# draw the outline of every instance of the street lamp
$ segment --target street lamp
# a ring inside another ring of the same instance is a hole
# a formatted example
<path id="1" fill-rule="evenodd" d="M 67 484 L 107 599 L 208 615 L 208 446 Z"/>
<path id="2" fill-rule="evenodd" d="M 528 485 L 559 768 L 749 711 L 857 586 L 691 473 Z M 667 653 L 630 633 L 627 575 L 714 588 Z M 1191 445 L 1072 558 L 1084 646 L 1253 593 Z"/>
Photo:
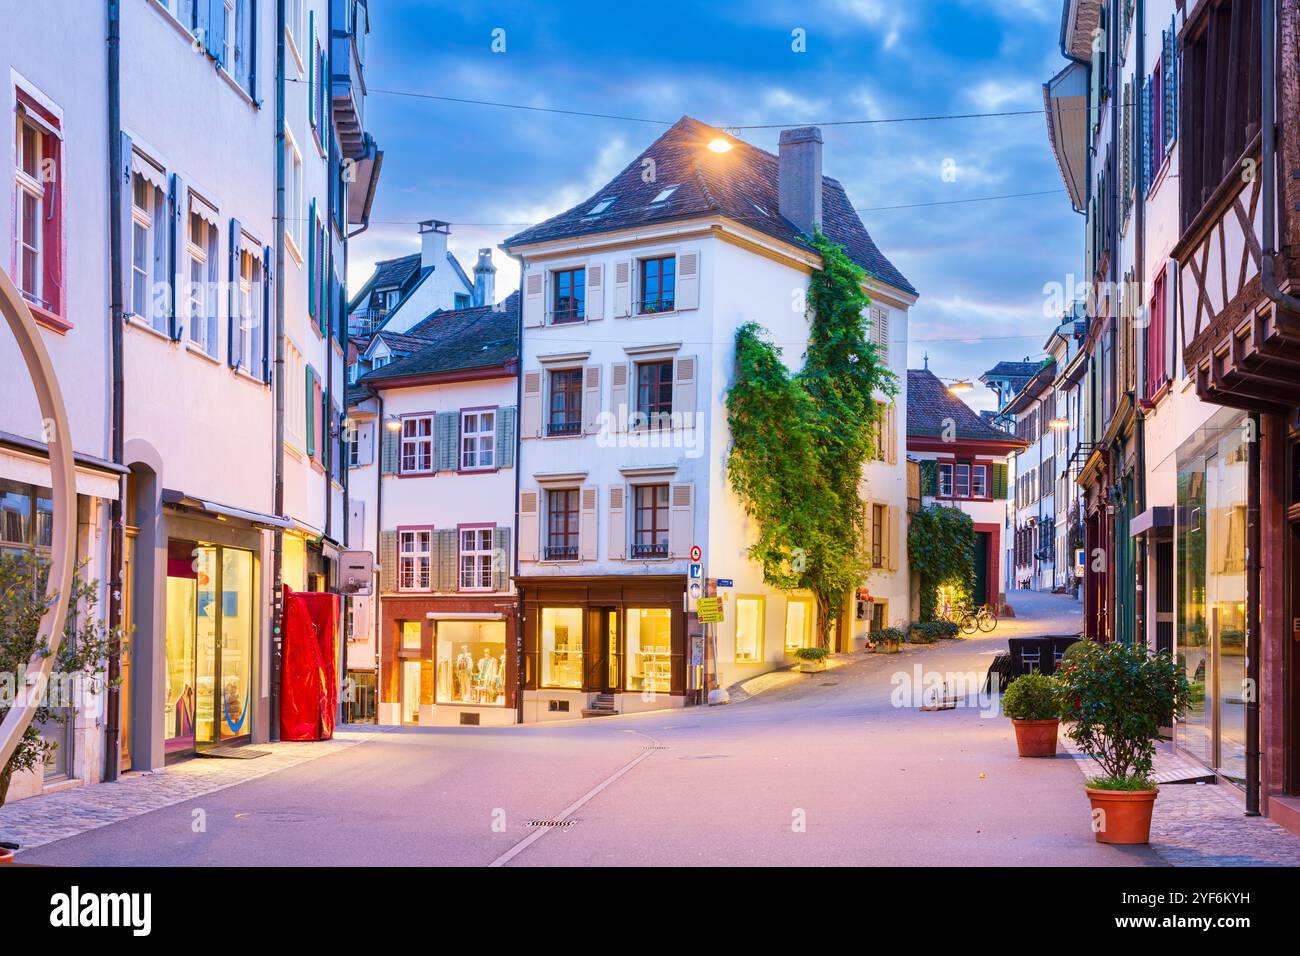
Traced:
<path id="1" fill-rule="evenodd" d="M 1049 421 L 1049 427 L 1054 430 L 1059 431 L 1069 430 L 1070 424 L 1069 419 L 1057 417 Z"/>
<path id="2" fill-rule="evenodd" d="M 948 388 L 951 394 L 958 395 L 972 391 L 974 386 L 967 380 L 963 379 L 954 381 Z"/>

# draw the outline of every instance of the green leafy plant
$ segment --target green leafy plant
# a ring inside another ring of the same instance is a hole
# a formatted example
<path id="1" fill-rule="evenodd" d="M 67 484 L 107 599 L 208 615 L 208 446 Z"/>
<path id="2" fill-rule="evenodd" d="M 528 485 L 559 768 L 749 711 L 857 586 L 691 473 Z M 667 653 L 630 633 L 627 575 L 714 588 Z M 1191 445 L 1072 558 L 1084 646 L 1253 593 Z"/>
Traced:
<path id="1" fill-rule="evenodd" d="M 1062 661 L 1069 661 L 1077 660 L 1082 654 L 1086 653 L 1089 645 L 1088 640 L 1079 640 L 1067 646 L 1063 654 Z"/>
<path id="2" fill-rule="evenodd" d="M 927 622 L 935 620 L 939 588 L 950 587 L 959 594 L 959 602 L 967 603 L 975 585 L 974 551 L 977 538 L 972 518 L 957 508 L 932 505 L 921 509 L 912 515 L 908 535 L 908 552 L 911 568 L 920 577 L 920 621 Z"/>
<path id="3" fill-rule="evenodd" d="M 872 635 L 874 640 L 881 643 L 902 644 L 907 638 L 907 634 L 901 628 L 883 628 Z"/>
<path id="4" fill-rule="evenodd" d="M 941 639 L 951 639 L 959 636 L 959 629 L 957 625 L 947 621 L 923 621 L 912 624 L 908 631 L 908 640 L 914 643 L 932 644 Z"/>
<path id="5" fill-rule="evenodd" d="M 826 647 L 833 622 L 842 614 L 846 598 L 870 571 L 863 545 L 866 518 L 862 499 L 861 470 L 872 449 L 875 426 L 880 413 L 877 397 L 894 395 L 898 385 L 865 333 L 870 301 L 863 288 L 864 272 L 836 245 L 819 232 L 811 240 L 822 256 L 822 268 L 813 271 L 807 295 L 810 329 L 805 365 L 798 374 L 790 374 L 777 347 L 756 322 L 743 325 L 736 334 L 736 378 L 727 395 L 728 423 L 733 443 L 728 458 L 728 481 L 756 527 L 756 539 L 748 554 L 763 567 L 765 584 L 786 590 L 808 589 L 816 601 L 818 645 Z"/>
<path id="6" fill-rule="evenodd" d="M 96 615 L 96 583 L 83 581 L 78 570 L 70 590 L 68 615 L 51 677 L 30 725 L 26 728 L 16 750 L 0 772 L 0 806 L 5 800 L 14 774 L 35 769 L 57 745 L 40 737 L 39 726 L 51 721 L 66 722 L 76 714 L 59 696 L 80 684 L 84 694 L 103 690 L 102 666 L 112 642 L 120 639 Z M 48 655 L 48 648 L 39 635 L 39 625 L 49 604 L 45 592 L 49 567 L 41 557 L 31 552 L 0 553 L 0 673 L 5 679 L 0 689 L 0 720 L 4 719 L 15 702 L 16 692 L 24 686 L 27 665 L 35 655 Z"/>
<path id="7" fill-rule="evenodd" d="M 1017 678 L 1009 685 L 1002 698 L 1002 707 L 1005 717 L 1021 720 L 1051 720 L 1061 717 L 1061 687 L 1056 678 L 1038 673 L 1031 673 Z"/>
<path id="8" fill-rule="evenodd" d="M 1150 789 L 1136 786 L 1136 782 L 1150 783 L 1155 747 L 1160 728 L 1173 716 L 1181 716 L 1187 706 L 1191 690 L 1182 668 L 1166 653 L 1151 654 L 1145 645 L 1115 642 L 1105 645 L 1087 641 L 1072 659 L 1063 660 L 1055 675 L 1061 686 L 1062 718 L 1071 722 L 1066 734 L 1102 767 L 1107 783 L 1116 779 L 1134 781 L 1134 785 L 1123 789 Z M 1096 780 L 1089 785 L 1100 786 Z"/>
<path id="9" fill-rule="evenodd" d="M 829 655 L 828 649 L 824 647 L 811 646 L 809 647 L 801 647 L 794 652 L 794 657 L 799 660 L 810 661 L 821 661 L 826 659 Z"/>

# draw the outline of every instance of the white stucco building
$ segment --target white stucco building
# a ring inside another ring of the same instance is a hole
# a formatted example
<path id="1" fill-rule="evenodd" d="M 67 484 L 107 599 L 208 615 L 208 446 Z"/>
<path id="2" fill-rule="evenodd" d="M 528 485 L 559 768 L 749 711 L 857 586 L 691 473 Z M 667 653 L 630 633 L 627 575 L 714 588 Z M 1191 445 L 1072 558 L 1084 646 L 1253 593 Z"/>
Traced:
<path id="1" fill-rule="evenodd" d="M 522 609 L 522 707 L 525 721 L 673 706 L 698 698 L 705 684 L 705 633 L 686 603 L 693 546 L 702 552 L 702 578 L 717 580 L 726 618 L 709 637 L 708 666 L 722 687 L 778 666 L 814 638 L 814 605 L 810 595 L 780 592 L 764 584 L 760 567 L 746 556 L 754 533 L 727 481 L 726 395 L 734 374 L 735 331 L 749 320 L 763 324 L 793 369 L 800 366 L 809 328 L 800 298 L 820 260 L 806 238 L 819 227 L 869 273 L 872 329 L 901 382 L 897 407 L 904 405 L 907 313 L 917 293 L 874 245 L 838 182 L 821 176 L 821 135 L 815 128 L 784 132 L 780 158 L 684 117 L 588 201 L 507 240 L 503 247 L 520 261 L 523 274 L 517 577 Z M 885 416 L 880 459 L 863 470 L 888 559 L 864 583 L 901 618 L 906 614 L 908 588 L 902 528 L 906 502 L 905 464 L 896 411 Z M 834 643 L 843 650 L 861 641 L 867 622 L 839 622 Z"/>

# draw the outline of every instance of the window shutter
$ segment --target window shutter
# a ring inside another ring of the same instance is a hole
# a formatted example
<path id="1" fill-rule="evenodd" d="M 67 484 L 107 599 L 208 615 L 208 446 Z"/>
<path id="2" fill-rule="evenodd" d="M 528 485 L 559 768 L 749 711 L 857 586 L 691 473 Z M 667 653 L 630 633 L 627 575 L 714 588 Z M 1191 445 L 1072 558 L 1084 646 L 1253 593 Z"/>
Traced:
<path id="1" fill-rule="evenodd" d="M 1001 462 L 994 462 L 992 468 L 991 497 L 996 500 L 1004 500 L 1008 498 L 1008 464 Z"/>
<path id="2" fill-rule="evenodd" d="M 499 408 L 496 413 L 495 454 L 496 468 L 509 468 L 514 466 L 516 438 L 516 409 L 513 405 Z"/>
<path id="3" fill-rule="evenodd" d="M 679 311 L 699 308 L 699 286 L 700 254 L 698 250 L 686 250 L 678 254 L 676 265 L 676 280 L 675 309 Z"/>
<path id="4" fill-rule="evenodd" d="M 211 49 L 210 41 L 211 27 L 211 0 L 190 0 L 193 6 L 192 19 L 193 34 L 203 50 L 210 53 Z"/>
<path id="5" fill-rule="evenodd" d="M 543 372 L 539 370 L 524 372 L 522 387 L 522 408 L 520 428 L 521 437 L 539 438 L 542 433 L 542 388 Z"/>
<path id="6" fill-rule="evenodd" d="M 898 510 L 896 506 L 888 505 L 884 508 L 885 520 L 885 534 L 881 536 L 885 552 L 884 563 L 887 570 L 893 571 L 897 569 L 899 557 L 898 537 L 899 533 Z"/>
<path id="7" fill-rule="evenodd" d="M 588 434 L 593 434 L 597 431 L 601 409 L 602 385 L 602 365 L 588 365 L 583 368 L 582 419 L 584 432 Z"/>
<path id="8" fill-rule="evenodd" d="M 184 334 L 187 280 L 186 257 L 186 230 L 188 219 L 186 212 L 188 203 L 185 183 L 181 176 L 172 174 L 171 217 L 171 271 L 172 279 L 169 299 L 170 311 L 170 336 L 175 341 L 180 341 Z"/>
<path id="9" fill-rule="evenodd" d="M 890 315 L 888 309 L 873 305 L 870 309 L 870 317 L 869 340 L 875 345 L 877 354 L 881 362 L 888 364 L 889 360 L 889 341 L 890 337 L 889 324 Z"/>
<path id="10" fill-rule="evenodd" d="M 377 421 L 375 427 L 380 430 L 381 438 L 381 472 L 386 475 L 397 474 L 399 470 L 400 460 L 400 433 L 387 427 L 385 423 Z"/>
<path id="11" fill-rule="evenodd" d="M 593 264 L 586 267 L 585 286 L 585 316 L 588 321 L 594 321 L 603 320 L 605 299 L 604 290 L 604 264 Z"/>
<path id="12" fill-rule="evenodd" d="M 617 362 L 611 364 L 611 406 L 610 411 L 613 422 L 613 430 L 618 431 L 624 430 L 630 414 L 629 401 L 629 390 L 630 362 Z"/>
<path id="13" fill-rule="evenodd" d="M 1159 158 L 1153 155 L 1154 87 L 1149 78 L 1143 85 L 1140 101 L 1141 123 L 1141 161 L 1140 194 L 1145 194 L 1154 180 Z"/>
<path id="14" fill-rule="evenodd" d="M 119 273 L 115 278 L 118 285 L 119 300 L 124 314 L 134 314 L 133 293 L 133 242 L 134 238 L 132 161 L 133 157 L 133 141 L 130 135 L 124 132 L 120 134 L 121 164 L 119 175 L 122 181 L 118 212 L 121 234 Z M 146 182 L 146 195 L 151 198 L 147 201 L 152 207 L 153 184 Z M 152 294 L 147 296 L 152 301 Z M 162 228 L 160 223 L 156 228 Z M 49 258 L 48 254 L 42 258 Z"/>
<path id="15" fill-rule="evenodd" d="M 608 556 L 610 560 L 625 560 L 627 551 L 627 523 L 626 507 L 627 485 L 615 484 L 609 487 L 609 541 Z"/>
<path id="16" fill-rule="evenodd" d="M 264 383 L 271 384 L 271 367 L 269 355 L 270 347 L 270 317 L 272 304 L 272 285 L 273 277 L 272 270 L 273 254 L 270 244 L 263 247 L 262 260 L 262 290 L 261 330 L 254 333 L 262 336 L 262 354 L 260 375 Z"/>
<path id="17" fill-rule="evenodd" d="M 313 390 L 307 400 L 313 404 L 315 416 L 315 456 L 318 463 L 322 462 L 326 456 L 327 433 L 326 414 L 322 394 L 322 381 L 318 373 L 312 370 Z"/>
<path id="18" fill-rule="evenodd" d="M 493 529 L 492 537 L 493 543 L 493 590 L 497 592 L 505 592 L 509 590 L 512 567 L 510 560 L 510 542 L 511 532 L 510 528 L 499 526 Z"/>
<path id="19" fill-rule="evenodd" d="M 434 589 L 443 592 L 453 592 L 458 590 L 459 533 L 456 528 L 436 530 L 433 535 L 433 545 L 434 549 L 433 562 L 434 566 L 431 570 L 431 581 Z"/>
<path id="20" fill-rule="evenodd" d="M 225 7 L 224 0 L 195 0 L 201 6 L 206 2 L 209 8 L 207 32 L 206 36 L 208 52 L 219 66 L 229 69 L 231 65 L 226 63 L 224 50 L 225 36 Z"/>
<path id="21" fill-rule="evenodd" d="M 1164 132 L 1163 142 L 1166 151 L 1170 150 L 1177 135 L 1177 121 L 1178 71 L 1175 22 L 1171 21 L 1170 29 L 1162 32 L 1163 49 L 1162 72 L 1163 114 L 1161 118 Z"/>
<path id="22" fill-rule="evenodd" d="M 317 84 L 320 80 L 317 73 L 316 40 L 315 11 L 308 11 L 307 47 L 302 53 L 308 60 L 308 98 L 309 120 L 310 125 L 314 130 L 317 125 Z"/>
<path id="23" fill-rule="evenodd" d="M 305 430 L 308 458 L 314 458 L 316 453 L 316 440 L 315 419 L 317 414 L 315 396 L 315 372 L 309 365 L 305 372 Z"/>
<path id="24" fill-rule="evenodd" d="M 316 223 L 316 201 L 314 196 L 309 203 L 308 232 L 309 243 L 308 258 L 308 313 L 314 319 L 317 314 L 318 251 L 317 245 L 318 239 L 318 231 Z"/>
<path id="25" fill-rule="evenodd" d="M 691 427 L 694 423 L 693 417 L 696 410 L 696 400 L 697 360 L 695 356 L 682 356 L 674 360 L 674 376 L 672 402 L 672 413 L 692 417 L 688 420 L 683 418 L 681 427 Z"/>
<path id="26" fill-rule="evenodd" d="M 896 428 L 897 414 L 896 404 L 892 403 L 886 408 L 886 430 L 885 434 L 887 446 L 886 452 L 887 462 L 892 465 L 897 463 L 897 432 Z"/>
<path id="27" fill-rule="evenodd" d="M 229 232 L 228 299 L 228 363 L 233 368 L 238 368 L 241 364 L 244 348 L 245 318 L 242 314 L 240 298 L 242 234 L 239 220 L 231 218 Z"/>
<path id="28" fill-rule="evenodd" d="M 631 315 L 631 294 L 632 260 L 622 260 L 615 263 L 614 292 L 614 318 L 625 318 Z"/>
<path id="29" fill-rule="evenodd" d="M 583 561 L 597 561 L 598 547 L 597 535 L 598 531 L 597 509 L 598 503 L 598 487 L 594 485 L 584 485 L 580 490 L 580 521 L 579 525 L 580 557 Z"/>
<path id="30" fill-rule="evenodd" d="M 438 412 L 435 419 L 435 471 L 454 471 L 458 469 L 460 461 L 459 449 L 460 429 L 460 411 Z"/>
<path id="31" fill-rule="evenodd" d="M 398 552 L 396 531 L 384 531 L 380 533 L 379 550 L 380 578 L 380 590 L 385 593 L 394 592 L 397 588 Z"/>
<path id="32" fill-rule="evenodd" d="M 520 561 L 537 561 L 540 530 L 539 515 L 539 492 L 535 489 L 521 491 L 520 496 L 518 528 L 518 549 Z"/>
<path id="33" fill-rule="evenodd" d="M 670 523 L 669 527 L 670 553 L 671 558 L 688 558 L 694 541 L 693 506 L 693 483 L 671 483 L 670 490 Z"/>
<path id="34" fill-rule="evenodd" d="M 922 460 L 920 464 L 920 492 L 922 496 L 936 497 L 938 493 L 938 462 L 933 460 Z"/>
<path id="35" fill-rule="evenodd" d="M 545 275 L 541 268 L 527 274 L 525 281 L 525 291 L 523 313 L 523 323 L 526 328 L 540 327 L 544 324 L 545 318 Z"/>

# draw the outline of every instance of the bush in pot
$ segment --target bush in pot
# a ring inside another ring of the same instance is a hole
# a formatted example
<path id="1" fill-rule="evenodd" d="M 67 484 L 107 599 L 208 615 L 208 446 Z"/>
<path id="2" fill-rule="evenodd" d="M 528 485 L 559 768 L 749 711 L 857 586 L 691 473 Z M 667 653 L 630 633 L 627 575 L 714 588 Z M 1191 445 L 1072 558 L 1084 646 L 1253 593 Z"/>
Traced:
<path id="1" fill-rule="evenodd" d="M 799 671 L 806 673 L 818 672 L 824 669 L 826 659 L 829 655 L 829 651 L 823 647 L 802 647 L 795 651 L 794 656 L 798 663 Z"/>
<path id="2" fill-rule="evenodd" d="M 1013 721 L 1019 755 L 1023 757 L 1052 757 L 1056 755 L 1058 730 L 1061 711 L 1061 687 L 1056 678 L 1038 673 L 1030 673 L 1013 680 L 1003 695 L 1002 704 L 1003 713 Z"/>
<path id="3" fill-rule="evenodd" d="M 1066 735 L 1102 767 L 1103 776 L 1088 779 L 1086 788 L 1093 807 L 1094 830 L 1098 842 L 1123 844 L 1148 843 L 1152 810 L 1159 791 L 1150 776 L 1160 727 L 1185 712 L 1191 690 L 1183 670 L 1168 653 L 1151 654 L 1145 645 L 1115 642 L 1105 645 L 1089 642 L 1059 666 L 1055 674 L 1061 685 L 1062 717 L 1071 724 Z"/>
<path id="4" fill-rule="evenodd" d="M 897 653 L 901 648 L 902 643 L 907 639 L 907 633 L 899 628 L 885 628 L 871 635 L 879 651 L 885 653 Z"/>

